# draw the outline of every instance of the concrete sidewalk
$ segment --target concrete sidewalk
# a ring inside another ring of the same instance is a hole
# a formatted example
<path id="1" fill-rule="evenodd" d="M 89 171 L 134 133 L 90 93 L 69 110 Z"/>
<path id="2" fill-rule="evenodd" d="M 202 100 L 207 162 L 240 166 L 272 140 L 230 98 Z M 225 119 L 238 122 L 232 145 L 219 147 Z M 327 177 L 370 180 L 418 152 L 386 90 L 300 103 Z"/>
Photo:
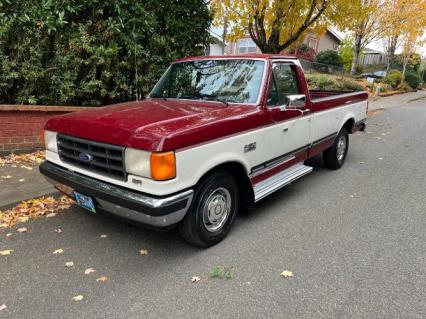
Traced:
<path id="1" fill-rule="evenodd" d="M 0 209 L 8 208 L 21 201 L 32 198 L 56 194 L 59 192 L 49 184 L 39 172 L 37 165 L 24 165 L 32 168 L 31 170 L 21 167 L 21 164 L 6 164 L 0 167 Z M 417 99 L 426 98 L 426 91 L 419 91 L 417 92 L 409 93 L 379 98 L 376 100 L 370 101 L 369 110 L 374 110 L 382 108 L 390 108 L 410 103 L 410 101 Z M 11 178 L 5 178 L 9 176 Z"/>
<path id="2" fill-rule="evenodd" d="M 38 165 L 18 164 L 5 164 L 4 166 L 0 166 L 0 210 L 9 208 L 19 202 L 27 199 L 50 195 L 57 193 L 57 190 L 49 183 L 45 179 L 39 172 Z"/>

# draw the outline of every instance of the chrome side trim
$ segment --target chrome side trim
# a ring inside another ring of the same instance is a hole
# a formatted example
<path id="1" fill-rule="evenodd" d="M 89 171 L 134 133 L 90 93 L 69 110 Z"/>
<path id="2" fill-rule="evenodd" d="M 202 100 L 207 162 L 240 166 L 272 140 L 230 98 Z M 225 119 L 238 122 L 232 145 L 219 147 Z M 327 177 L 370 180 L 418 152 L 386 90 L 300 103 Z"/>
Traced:
<path id="1" fill-rule="evenodd" d="M 291 155 L 284 158 L 274 161 L 267 165 L 263 168 L 258 169 L 260 170 L 254 171 L 251 175 L 250 173 L 250 178 L 252 178 L 259 175 L 264 173 L 280 165 L 295 159 L 295 155 Z"/>
<path id="2" fill-rule="evenodd" d="M 301 163 L 299 163 L 255 185 L 254 186 L 254 192 L 255 202 L 260 200 L 269 195 L 275 191 L 281 188 L 299 178 L 311 172 L 314 169 Z"/>

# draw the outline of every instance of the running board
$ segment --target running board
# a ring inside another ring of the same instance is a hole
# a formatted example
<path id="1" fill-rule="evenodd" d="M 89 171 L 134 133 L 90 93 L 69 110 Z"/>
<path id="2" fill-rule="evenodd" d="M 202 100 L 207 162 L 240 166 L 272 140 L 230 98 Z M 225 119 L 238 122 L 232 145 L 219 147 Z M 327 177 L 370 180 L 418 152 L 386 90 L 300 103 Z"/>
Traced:
<path id="1" fill-rule="evenodd" d="M 254 192 L 255 202 L 260 200 L 269 195 L 275 191 L 279 189 L 301 177 L 311 172 L 313 169 L 312 167 L 299 163 L 277 174 L 270 177 L 254 186 Z"/>

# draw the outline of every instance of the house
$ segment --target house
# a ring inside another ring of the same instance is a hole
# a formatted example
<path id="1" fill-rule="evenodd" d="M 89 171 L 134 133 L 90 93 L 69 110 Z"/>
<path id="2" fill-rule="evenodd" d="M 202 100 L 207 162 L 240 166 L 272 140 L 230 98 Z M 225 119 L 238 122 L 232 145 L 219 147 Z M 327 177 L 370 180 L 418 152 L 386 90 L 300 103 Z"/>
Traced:
<path id="1" fill-rule="evenodd" d="M 326 50 L 338 50 L 339 47 L 342 41 L 342 39 L 336 32 L 331 29 L 327 29 L 327 31 L 323 35 L 319 36 L 313 33 L 309 33 L 305 38 L 302 43 L 315 50 L 315 52 L 320 52 Z M 255 53 L 259 53 L 261 52 L 249 35 L 234 42 L 228 43 L 225 50 L 226 54 L 236 54 Z"/>
<path id="2" fill-rule="evenodd" d="M 362 53 L 360 57 L 360 64 L 364 66 L 369 65 L 382 64 L 386 64 L 387 62 L 387 54 L 380 51 L 368 48 L 365 48 Z"/>
<path id="3" fill-rule="evenodd" d="M 209 55 L 214 56 L 219 55 L 223 55 L 225 51 L 225 44 L 221 36 L 220 36 L 215 32 L 211 30 L 209 30 L 209 31 L 211 38 L 211 42 L 209 46 L 205 47 L 205 55 Z"/>

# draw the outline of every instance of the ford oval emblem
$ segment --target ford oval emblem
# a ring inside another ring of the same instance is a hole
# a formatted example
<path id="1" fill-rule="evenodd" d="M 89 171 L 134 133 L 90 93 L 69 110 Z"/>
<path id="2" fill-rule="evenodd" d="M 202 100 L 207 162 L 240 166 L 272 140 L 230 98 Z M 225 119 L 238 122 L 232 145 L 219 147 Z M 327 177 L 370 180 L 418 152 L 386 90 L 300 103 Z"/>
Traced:
<path id="1" fill-rule="evenodd" d="M 90 162 L 93 158 L 93 156 L 87 153 L 80 153 L 79 155 L 79 159 L 84 162 Z"/>

